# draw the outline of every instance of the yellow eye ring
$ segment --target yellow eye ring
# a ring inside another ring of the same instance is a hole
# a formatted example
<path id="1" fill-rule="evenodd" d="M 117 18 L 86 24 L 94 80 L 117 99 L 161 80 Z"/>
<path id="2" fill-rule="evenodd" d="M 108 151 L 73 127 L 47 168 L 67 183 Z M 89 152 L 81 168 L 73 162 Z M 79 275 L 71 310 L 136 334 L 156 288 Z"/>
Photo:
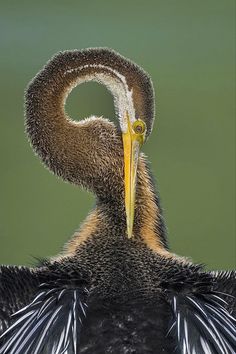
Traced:
<path id="1" fill-rule="evenodd" d="M 139 119 L 134 122 L 132 127 L 135 134 L 142 135 L 144 134 L 146 130 L 146 126 L 145 122 Z"/>

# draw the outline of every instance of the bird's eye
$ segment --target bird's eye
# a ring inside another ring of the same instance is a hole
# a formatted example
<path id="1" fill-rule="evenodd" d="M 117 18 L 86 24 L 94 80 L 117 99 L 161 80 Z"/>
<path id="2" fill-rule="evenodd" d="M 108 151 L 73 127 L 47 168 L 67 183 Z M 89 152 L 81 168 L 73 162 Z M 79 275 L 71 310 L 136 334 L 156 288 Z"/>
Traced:
<path id="1" fill-rule="evenodd" d="M 135 133 L 141 135 L 139 134 L 144 134 L 146 130 L 146 125 L 144 121 L 140 120 L 136 120 L 133 124 L 133 130 Z"/>

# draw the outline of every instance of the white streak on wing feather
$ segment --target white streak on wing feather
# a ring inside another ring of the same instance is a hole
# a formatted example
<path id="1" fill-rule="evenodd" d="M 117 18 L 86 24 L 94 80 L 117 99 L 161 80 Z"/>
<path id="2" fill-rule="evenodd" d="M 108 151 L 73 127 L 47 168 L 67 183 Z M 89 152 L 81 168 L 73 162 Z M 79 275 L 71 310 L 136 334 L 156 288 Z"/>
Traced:
<path id="1" fill-rule="evenodd" d="M 176 322 L 175 320 L 169 329 L 166 335 L 167 338 L 168 336 L 176 324 Z"/>
<path id="2" fill-rule="evenodd" d="M 75 316 L 75 310 L 77 303 L 77 294 L 75 290 L 73 292 L 73 300 L 74 298 L 73 306 L 74 318 Z"/>
<path id="3" fill-rule="evenodd" d="M 76 354 L 77 352 L 77 318 L 75 310 L 76 310 L 77 302 L 77 295 L 75 290 L 73 293 L 74 299 L 73 310 L 73 314 L 74 318 L 72 330 L 73 341 L 74 353 Z"/>
<path id="4" fill-rule="evenodd" d="M 208 354 L 212 354 L 212 352 L 207 342 L 201 337 L 200 338 L 200 342 L 204 351 L 204 353 Z"/>
<path id="5" fill-rule="evenodd" d="M 197 307 L 200 312 L 207 318 L 208 318 L 208 316 L 206 312 L 205 312 L 203 307 L 201 306 L 200 305 L 200 304 L 193 299 L 191 297 L 187 296 L 188 300 L 193 303 L 195 307 Z"/>
<path id="6" fill-rule="evenodd" d="M 225 323 L 226 322 L 228 326 L 229 326 L 233 333 L 234 331 L 235 333 L 235 326 L 232 325 L 225 314 L 223 313 L 222 315 L 221 311 L 216 310 L 214 307 L 208 304 L 206 304 L 206 307 L 210 308 L 211 311 L 214 312 L 215 315 L 219 318 Z M 235 320 L 230 314 L 229 316 L 233 318 L 229 318 Z M 221 325 L 223 324 L 220 321 Z M 235 338 L 234 336 L 233 338 Z M 216 318 L 215 319 L 216 321 Z"/>
<path id="7" fill-rule="evenodd" d="M 36 348 L 34 354 L 37 354 L 43 341 L 43 340 L 48 329 L 55 319 L 59 312 L 62 308 L 62 306 L 59 306 L 58 308 L 53 314 L 47 324 L 44 330 L 41 335 L 40 339 Z"/>
<path id="8" fill-rule="evenodd" d="M 48 290 L 46 293 L 47 296 L 53 293 L 56 293 L 57 291 L 57 289 L 55 288 L 51 288 L 53 289 Z"/>
<path id="9" fill-rule="evenodd" d="M 178 311 L 177 318 L 177 326 L 178 338 L 178 342 L 180 339 L 180 314 Z"/>
<path id="10" fill-rule="evenodd" d="M 215 344 L 216 343 L 218 347 L 218 348 L 221 352 L 223 354 L 227 354 L 227 352 L 225 352 L 220 343 L 216 335 L 215 334 L 205 322 L 198 314 L 194 313 L 193 315 L 199 320 L 205 329 L 212 338 Z"/>
<path id="11" fill-rule="evenodd" d="M 228 312 L 227 313 L 226 309 L 222 308 L 221 310 L 222 314 L 226 316 L 226 317 L 230 319 L 235 323 L 236 323 L 236 319 Z"/>
<path id="12" fill-rule="evenodd" d="M 39 318 L 48 308 L 55 300 L 54 298 L 48 298 L 43 304 L 39 311 L 38 310 L 37 318 Z"/>
<path id="13" fill-rule="evenodd" d="M 24 334 L 27 330 L 27 327 L 30 322 L 31 322 L 31 318 L 29 318 L 24 324 L 21 328 L 19 332 L 17 332 L 17 334 L 11 337 L 10 340 L 7 341 L 0 349 L 0 354 L 2 354 L 3 352 L 3 354 L 7 353 L 8 350 L 15 341 L 20 336 L 22 332 L 22 330 Z"/>
<path id="14" fill-rule="evenodd" d="M 67 352 L 67 350 L 70 344 L 70 342 L 68 341 L 65 347 L 60 354 L 65 354 L 63 353 Z M 73 352 L 73 354 L 74 354 L 74 353 Z"/>
<path id="15" fill-rule="evenodd" d="M 190 353 L 189 342 L 188 327 L 188 325 L 186 319 L 184 319 L 184 326 L 185 338 L 187 353 Z"/>
<path id="16" fill-rule="evenodd" d="M 66 289 L 62 289 L 59 294 L 58 297 L 58 302 L 60 300 L 64 293 L 65 293 Z"/>
<path id="17" fill-rule="evenodd" d="M 208 322 L 211 326 L 212 333 L 214 333 L 216 339 L 217 337 L 220 344 L 221 342 L 222 350 L 224 349 L 227 354 L 227 350 L 224 342 L 221 335 L 211 319 L 206 312 L 202 306 L 191 298 L 189 296 L 188 298 L 198 309 L 204 316 L 207 320 Z M 202 324 L 203 322 L 205 323 L 202 318 Z M 208 327 L 209 329 L 209 326 Z"/>
<path id="18" fill-rule="evenodd" d="M 25 339 L 21 342 L 21 341 L 24 337 L 25 333 L 22 334 L 22 335 L 15 344 L 11 350 L 12 350 L 12 352 L 17 354 L 21 352 L 25 345 L 32 336 L 37 330 L 40 326 L 46 319 L 49 315 L 47 312 L 38 322 L 37 321 L 31 331 L 26 335 Z M 35 354 L 37 354 L 36 350 L 34 353 Z M 31 344 L 33 344 L 32 341 Z M 17 351 L 16 349 L 17 347 Z"/>
<path id="19" fill-rule="evenodd" d="M 185 297 L 193 307 L 189 313 L 190 316 L 194 316 L 193 324 L 197 331 L 204 330 L 205 335 L 200 337 L 200 344 L 205 353 L 213 354 L 213 344 L 217 349 L 217 353 L 226 354 L 233 353 L 236 351 L 232 348 L 236 342 L 236 338 L 233 333 L 236 333 L 235 325 L 236 321 L 223 306 L 222 304 L 225 304 L 225 301 L 217 296 L 212 297 L 212 293 L 208 298 L 203 295 L 204 301 L 200 300 L 199 302 L 190 296 Z M 188 318 L 183 315 L 181 308 L 181 304 L 178 305 L 176 295 L 172 299 L 172 305 L 176 318 L 173 323 L 168 332 L 168 335 L 174 326 L 176 327 L 178 340 L 179 344 L 182 349 L 182 353 L 199 354 L 196 350 L 193 341 L 193 344 L 189 342 L 189 332 L 187 328 L 188 324 Z"/>
<path id="20" fill-rule="evenodd" d="M 74 353 L 76 354 L 77 352 L 77 321 L 75 317 L 73 326 L 72 330 L 73 340 Z"/>
<path id="21" fill-rule="evenodd" d="M 9 332 L 13 330 L 19 323 L 24 321 L 27 317 L 31 316 L 35 311 L 33 310 L 25 314 L 10 326 L 0 337 L 0 339 L 4 336 Z"/>
<path id="22" fill-rule="evenodd" d="M 52 353 L 56 354 L 60 354 L 60 351 L 64 340 L 65 332 L 65 327 L 61 333 L 60 338 L 58 342 L 54 344 L 53 348 L 55 348 L 52 351 Z"/>
<path id="23" fill-rule="evenodd" d="M 64 346 L 66 346 L 66 344 L 68 341 L 68 337 L 69 331 L 71 327 L 72 316 L 72 312 L 70 310 L 69 313 L 67 323 L 65 334 L 64 341 Z"/>
<path id="24" fill-rule="evenodd" d="M 79 301 L 80 306 L 82 311 L 84 315 L 84 317 L 86 317 L 86 313 L 84 309 L 83 305 L 81 301 Z"/>
<path id="25" fill-rule="evenodd" d="M 174 296 L 173 300 L 174 312 L 176 313 L 177 308 L 176 303 L 176 296 Z"/>
<path id="26" fill-rule="evenodd" d="M 219 333 L 219 332 L 215 325 L 211 319 L 209 319 L 209 323 L 211 324 L 212 329 L 213 329 L 215 334 L 218 338 L 218 339 L 220 342 L 222 346 L 225 351 L 225 353 L 227 353 L 227 349 L 226 347 L 223 339 L 221 333 Z"/>
<path id="27" fill-rule="evenodd" d="M 235 354 L 235 349 L 233 349 L 231 345 L 227 339 L 226 337 L 225 339 L 225 334 L 226 333 L 222 334 L 222 339 L 223 339 L 225 344 L 227 347 L 226 354 L 231 353 Z M 235 343 L 234 348 L 236 348 L 236 337 L 231 335 L 233 334 L 231 333 L 225 328 L 223 329 L 227 332 L 228 336 L 230 336 L 232 341 Z M 221 324 L 216 318 L 215 320 L 220 326 Z M 230 353 L 229 351 L 230 349 Z"/>
<path id="28" fill-rule="evenodd" d="M 59 330 L 61 323 L 57 322 L 61 317 L 63 305 L 59 305 L 59 300 L 61 300 L 65 291 L 61 290 L 58 296 L 54 288 L 49 291 L 47 292 L 40 292 L 29 305 L 24 307 L 25 314 L 22 309 L 17 312 L 21 316 L 1 335 L 7 341 L 0 349 L 0 354 L 6 354 L 10 352 L 12 354 L 27 354 L 32 353 L 37 354 L 41 353 L 42 346 L 47 345 L 48 350 L 49 348 L 47 342 L 51 345 L 50 349 L 53 353 L 64 354 L 68 351 L 70 344 L 74 347 L 74 354 L 78 353 L 77 352 L 78 329 L 77 320 L 82 324 L 81 314 L 85 318 L 86 314 L 84 306 L 88 306 L 79 299 L 76 289 L 68 294 L 74 294 L 72 298 L 69 297 L 70 310 L 69 311 L 67 323 L 63 325 L 62 331 L 58 333 L 59 341 L 49 338 L 47 332 L 52 325 L 58 326 Z M 48 294 L 53 294 L 48 298 Z M 45 299 L 41 299 L 43 295 Z"/>
<path id="29" fill-rule="evenodd" d="M 234 330 L 230 331 L 225 325 L 224 327 L 224 331 L 227 332 L 228 336 L 232 338 L 232 340 L 236 342 L 236 336 L 233 336 L 232 331 L 234 331 L 235 333 L 235 328 L 232 329 Z M 220 325 L 218 326 L 222 326 L 222 324 L 217 318 L 213 319 Z"/>
<path id="30" fill-rule="evenodd" d="M 214 291 L 214 292 L 222 295 L 228 297 L 235 299 L 235 296 L 234 296 L 230 294 L 225 293 L 220 291 Z"/>
<path id="31" fill-rule="evenodd" d="M 15 316 L 26 310 L 28 308 L 34 304 L 35 304 L 35 303 L 39 298 L 45 294 L 45 292 L 42 292 L 40 293 L 34 298 L 32 302 L 27 305 L 16 312 L 11 316 Z"/>
<path id="32" fill-rule="evenodd" d="M 7 346 L 6 349 L 4 344 L 3 349 L 5 348 L 4 353 L 7 353 L 9 348 L 10 350 L 11 348 L 11 352 L 13 352 L 12 344 L 13 346 L 17 346 L 14 344 L 18 344 L 27 332 L 28 330 L 28 325 L 33 322 L 32 321 L 34 316 L 32 314 L 31 317 L 25 322 L 17 333 L 13 335 L 11 339 L 6 342 Z M 17 351 L 16 354 L 18 352 L 18 348 L 17 347 Z"/>
<path id="33" fill-rule="evenodd" d="M 12 314 L 11 317 L 11 318 L 15 319 L 13 318 L 19 315 L 19 314 L 27 311 L 30 306 L 31 308 L 31 305 L 28 305 L 18 311 Z M 38 301 L 32 305 L 35 309 L 37 306 L 38 305 L 42 303 L 41 299 L 40 301 Z"/>
<path id="34" fill-rule="evenodd" d="M 218 304 L 218 307 L 216 307 L 224 318 L 229 321 L 230 320 L 234 323 L 236 324 L 236 319 L 223 307 L 219 304 L 213 301 L 212 300 L 212 304 L 215 304 L 217 306 Z"/>
<path id="35" fill-rule="evenodd" d="M 214 294 L 212 295 L 211 296 L 215 298 L 219 301 L 225 304 L 226 305 L 228 305 L 227 301 L 226 301 L 220 297 Z"/>
<path id="36" fill-rule="evenodd" d="M 187 352 L 186 349 L 187 351 L 186 347 L 186 343 L 184 339 L 183 344 L 183 354 L 187 354 Z"/>

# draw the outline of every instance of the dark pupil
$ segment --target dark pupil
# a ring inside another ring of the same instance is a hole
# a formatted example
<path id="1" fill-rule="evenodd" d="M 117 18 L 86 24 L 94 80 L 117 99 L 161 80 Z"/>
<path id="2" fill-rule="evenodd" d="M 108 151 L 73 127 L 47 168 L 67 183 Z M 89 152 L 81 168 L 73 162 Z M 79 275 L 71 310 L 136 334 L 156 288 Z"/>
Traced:
<path id="1" fill-rule="evenodd" d="M 138 133 L 142 133 L 143 131 L 143 127 L 141 125 L 137 125 L 135 128 L 135 132 Z"/>

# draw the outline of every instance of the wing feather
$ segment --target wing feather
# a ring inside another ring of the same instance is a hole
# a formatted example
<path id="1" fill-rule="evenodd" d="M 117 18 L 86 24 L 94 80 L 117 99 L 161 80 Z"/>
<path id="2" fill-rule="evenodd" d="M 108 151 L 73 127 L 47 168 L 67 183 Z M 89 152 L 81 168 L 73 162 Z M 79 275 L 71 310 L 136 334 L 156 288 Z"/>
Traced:
<path id="1" fill-rule="evenodd" d="M 44 283 L 42 288 L 30 303 L 19 310 L 12 315 L 13 323 L 0 337 L 0 354 L 26 354 L 30 353 L 39 354 L 43 352 L 50 353 L 62 354 L 67 352 L 69 348 L 73 348 L 73 353 L 78 353 L 78 348 L 82 321 L 86 316 L 85 290 L 81 289 L 72 289 L 68 288 L 60 289 L 47 289 Z M 78 318 L 80 321 L 78 324 Z"/>
<path id="2" fill-rule="evenodd" d="M 192 295 L 178 294 L 174 295 L 171 300 L 173 312 L 173 320 L 169 332 L 175 331 L 178 343 L 178 349 L 180 353 L 189 354 L 197 353 L 198 354 L 234 354 L 236 351 L 236 319 L 226 310 L 227 302 L 218 295 L 213 292 L 208 294 L 190 294 Z"/>

